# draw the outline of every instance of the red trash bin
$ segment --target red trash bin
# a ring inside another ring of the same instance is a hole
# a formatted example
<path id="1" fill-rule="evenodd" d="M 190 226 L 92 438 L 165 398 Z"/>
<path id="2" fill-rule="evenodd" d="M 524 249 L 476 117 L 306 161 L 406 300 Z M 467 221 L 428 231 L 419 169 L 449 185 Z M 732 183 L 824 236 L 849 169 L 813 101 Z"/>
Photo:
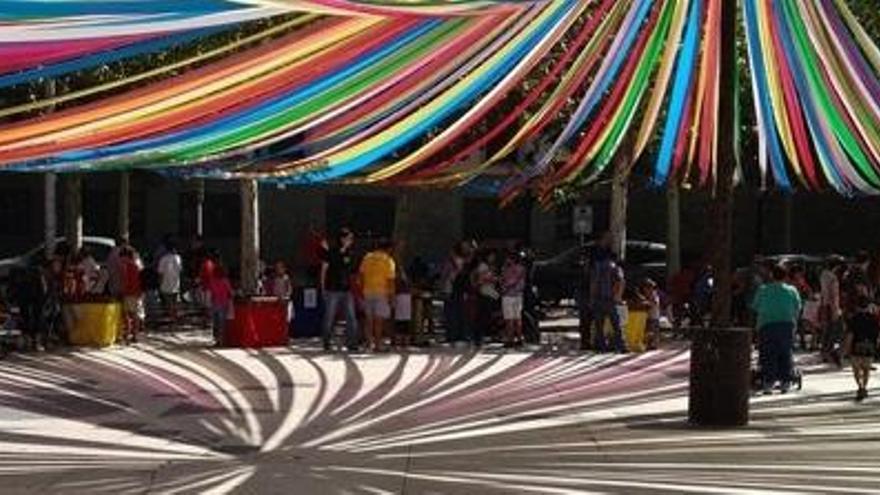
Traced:
<path id="1" fill-rule="evenodd" d="M 288 328 L 286 303 L 277 298 L 256 297 L 258 298 L 239 299 L 235 301 L 234 314 L 234 319 L 230 321 L 225 333 L 225 344 L 230 347 L 258 348 L 262 347 L 283 346 L 288 344 Z"/>

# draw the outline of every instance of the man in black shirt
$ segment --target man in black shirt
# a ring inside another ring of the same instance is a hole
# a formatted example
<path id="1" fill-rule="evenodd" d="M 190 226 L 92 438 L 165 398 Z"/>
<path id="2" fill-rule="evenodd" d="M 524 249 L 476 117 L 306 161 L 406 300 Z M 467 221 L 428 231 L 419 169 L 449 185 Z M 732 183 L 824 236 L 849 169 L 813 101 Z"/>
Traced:
<path id="1" fill-rule="evenodd" d="M 339 308 L 341 305 L 345 313 L 347 347 L 350 351 L 358 349 L 359 341 L 354 297 L 351 290 L 351 284 L 356 264 L 353 249 L 354 235 L 348 228 L 342 228 L 339 233 L 335 242 L 325 254 L 321 264 L 320 287 L 325 303 L 325 311 L 322 336 L 325 350 L 330 350 L 334 327 Z"/>

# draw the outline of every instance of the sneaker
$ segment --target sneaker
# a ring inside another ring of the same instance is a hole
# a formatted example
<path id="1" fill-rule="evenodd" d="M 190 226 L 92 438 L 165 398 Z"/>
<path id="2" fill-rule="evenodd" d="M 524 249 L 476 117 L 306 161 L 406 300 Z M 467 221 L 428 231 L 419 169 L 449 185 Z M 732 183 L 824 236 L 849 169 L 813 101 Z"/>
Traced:
<path id="1" fill-rule="evenodd" d="M 857 392 L 855 400 L 856 402 L 860 402 L 864 400 L 866 398 L 867 394 L 866 390 L 864 389 L 859 389 Z"/>

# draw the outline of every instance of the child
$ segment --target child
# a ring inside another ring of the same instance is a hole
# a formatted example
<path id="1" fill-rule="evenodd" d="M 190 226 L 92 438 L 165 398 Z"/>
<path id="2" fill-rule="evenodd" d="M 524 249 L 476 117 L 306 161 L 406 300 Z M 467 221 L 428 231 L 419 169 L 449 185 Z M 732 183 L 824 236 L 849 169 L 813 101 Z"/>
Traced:
<path id="1" fill-rule="evenodd" d="M 870 311 L 870 299 L 862 294 L 856 301 L 856 310 L 847 323 L 847 333 L 846 338 L 849 345 L 849 351 L 854 377 L 858 388 L 855 400 L 859 402 L 865 399 L 868 395 L 867 386 L 874 356 L 878 345 L 878 335 L 880 335 L 880 323 L 878 323 L 877 316 Z"/>
<path id="2" fill-rule="evenodd" d="M 287 309 L 287 321 L 290 322 L 293 317 L 293 308 L 291 300 L 293 289 L 292 283 L 287 271 L 286 265 L 282 260 L 275 263 L 272 273 L 267 278 L 264 287 L 267 295 L 279 298 Z"/>
<path id="3" fill-rule="evenodd" d="M 137 343 L 139 334 L 143 328 L 145 317 L 145 308 L 143 298 L 143 289 L 141 283 L 141 271 L 143 267 L 136 253 L 129 247 L 125 247 L 120 250 L 121 293 L 123 300 L 123 306 L 125 314 L 125 333 L 123 337 L 123 343 Z"/>
<path id="4" fill-rule="evenodd" d="M 224 268 L 219 265 L 215 267 L 214 276 L 210 280 L 208 290 L 209 290 L 212 307 L 211 311 L 213 336 L 215 341 L 215 346 L 220 346 L 224 344 L 225 340 L 225 329 L 226 321 L 230 315 L 233 299 L 233 290 L 229 279 Z"/>
<path id="5" fill-rule="evenodd" d="M 639 290 L 639 295 L 640 301 L 645 305 L 648 312 L 648 316 L 646 326 L 645 337 L 648 349 L 653 350 L 659 348 L 660 340 L 660 327 L 661 303 L 659 291 L 656 282 L 649 278 L 642 281 Z"/>
<path id="6" fill-rule="evenodd" d="M 395 319 L 394 344 L 398 349 L 404 349 L 410 345 L 412 326 L 412 294 L 407 280 L 400 269 L 398 273 L 397 290 L 393 306 Z"/>
<path id="7" fill-rule="evenodd" d="M 502 311 L 505 322 L 505 347 L 511 347 L 523 344 L 522 320 L 523 306 L 523 300 L 526 272 L 521 257 L 518 253 L 510 253 L 504 265 L 501 278 L 502 300 Z"/>

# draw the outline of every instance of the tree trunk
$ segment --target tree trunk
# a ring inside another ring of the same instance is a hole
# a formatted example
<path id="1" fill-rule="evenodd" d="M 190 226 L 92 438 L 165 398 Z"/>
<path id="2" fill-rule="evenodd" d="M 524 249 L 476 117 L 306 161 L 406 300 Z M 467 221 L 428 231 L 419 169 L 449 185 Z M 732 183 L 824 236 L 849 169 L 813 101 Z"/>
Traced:
<path id="1" fill-rule="evenodd" d="M 127 240 L 130 239 L 130 172 L 124 171 L 120 173 L 119 189 L 118 218 L 117 232 L 118 238 Z"/>
<path id="2" fill-rule="evenodd" d="M 241 207 L 241 226 L 240 275 L 242 291 L 247 295 L 257 295 L 259 284 L 260 231 L 259 224 L 259 204 L 258 183 L 254 180 L 242 180 L 240 184 Z"/>
<path id="3" fill-rule="evenodd" d="M 615 156 L 611 188 L 610 231 L 612 238 L 612 250 L 619 260 L 625 261 L 626 253 L 628 197 L 628 182 L 632 163 L 633 139 L 626 138 Z M 635 133 L 630 133 L 633 138 Z"/>
<path id="4" fill-rule="evenodd" d="M 737 154 L 736 129 L 736 97 L 737 59 L 736 36 L 737 2 L 730 0 L 722 2 L 719 104 L 719 117 L 718 128 L 719 142 L 717 170 L 714 201 L 710 209 L 712 223 L 716 226 L 709 252 L 712 256 L 712 263 L 715 273 L 715 290 L 712 309 L 712 320 L 714 325 L 720 327 L 730 326 L 731 320 L 732 292 L 732 241 L 733 219 L 733 188 Z"/>
<path id="5" fill-rule="evenodd" d="M 680 190 L 677 184 L 670 184 L 667 190 L 667 281 L 682 270 L 680 229 L 681 225 L 680 210 Z"/>
<path id="6" fill-rule="evenodd" d="M 75 255 L 82 248 L 83 226 L 82 203 L 82 175 L 78 174 L 69 174 L 64 177 L 65 191 L 64 200 L 65 198 L 65 222 L 64 231 L 67 244 L 70 251 L 69 255 Z"/>

